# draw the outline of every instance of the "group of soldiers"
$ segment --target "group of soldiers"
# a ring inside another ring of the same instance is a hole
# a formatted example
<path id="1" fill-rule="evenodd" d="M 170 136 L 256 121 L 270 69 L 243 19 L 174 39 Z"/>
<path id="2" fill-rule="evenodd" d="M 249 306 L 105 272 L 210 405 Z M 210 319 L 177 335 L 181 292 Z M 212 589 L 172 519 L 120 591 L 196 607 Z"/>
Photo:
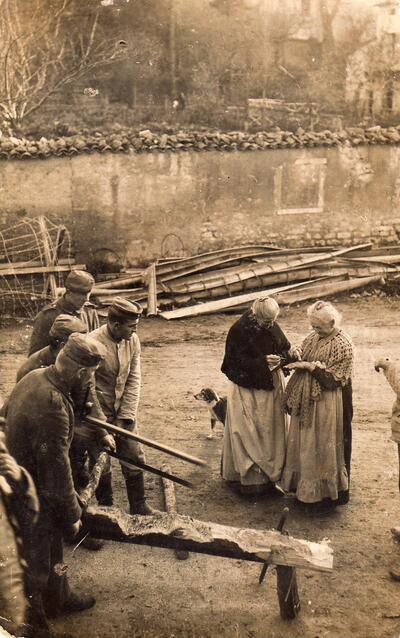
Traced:
<path id="1" fill-rule="evenodd" d="M 141 383 L 140 344 L 136 331 L 142 310 L 140 305 L 116 297 L 109 308 L 107 322 L 101 326 L 94 306 L 88 300 L 95 280 L 88 272 L 73 270 L 66 279 L 65 294 L 56 301 L 43 308 L 34 321 L 28 359 L 17 372 L 17 383 L 1 410 L 4 420 L 4 431 L 0 439 L 0 535 L 3 540 L 0 549 L 0 625 L 13 633 L 34 638 L 50 638 L 53 634 L 47 620 L 70 612 L 88 609 L 96 603 L 92 596 L 71 591 L 63 564 L 63 543 L 81 543 L 89 550 L 100 550 L 103 542 L 89 537 L 82 530 L 82 507 L 78 493 L 88 484 L 90 472 L 102 450 L 108 450 L 143 464 L 145 458 L 140 444 L 125 438 L 116 439 L 99 425 L 96 429 L 84 422 L 88 414 L 131 432 L 135 430 Z M 126 485 L 130 513 L 142 515 L 158 513 L 146 503 L 143 471 L 124 464 L 122 470 Z M 111 463 L 107 463 L 96 492 L 98 503 L 104 506 L 113 506 Z"/>

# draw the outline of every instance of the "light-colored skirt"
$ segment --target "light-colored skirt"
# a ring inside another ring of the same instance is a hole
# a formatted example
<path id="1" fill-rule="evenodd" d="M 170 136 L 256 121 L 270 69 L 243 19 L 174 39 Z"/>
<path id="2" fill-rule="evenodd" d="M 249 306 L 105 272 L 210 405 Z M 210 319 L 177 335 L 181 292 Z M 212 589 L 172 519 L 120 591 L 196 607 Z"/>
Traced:
<path id="1" fill-rule="evenodd" d="M 348 490 L 348 479 L 344 461 L 343 438 L 343 415 L 342 390 L 339 388 L 332 391 L 323 391 L 319 401 L 314 402 L 312 421 L 309 426 L 300 426 L 299 417 L 295 415 L 291 417 L 288 439 L 285 468 L 282 475 L 281 486 L 286 492 L 294 492 L 298 500 L 307 503 L 316 503 L 321 501 L 325 498 L 336 500 L 340 491 Z"/>
<path id="2" fill-rule="evenodd" d="M 222 478 L 228 481 L 235 481 L 247 486 L 254 485 L 261 485 L 276 481 L 280 478 L 285 458 L 287 427 L 287 420 L 282 407 L 282 403 L 284 387 L 284 378 L 281 371 L 274 371 L 273 376 L 274 389 L 270 391 L 244 388 L 233 383 L 229 382 L 226 420 L 224 433 L 222 463 Z"/>

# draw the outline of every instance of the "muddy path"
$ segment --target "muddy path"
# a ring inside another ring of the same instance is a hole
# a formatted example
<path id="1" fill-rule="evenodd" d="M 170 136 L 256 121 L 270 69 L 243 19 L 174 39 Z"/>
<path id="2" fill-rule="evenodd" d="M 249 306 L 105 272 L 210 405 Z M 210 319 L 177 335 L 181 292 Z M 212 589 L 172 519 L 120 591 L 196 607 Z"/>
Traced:
<path id="1" fill-rule="evenodd" d="M 366 638 L 393 638 L 400 635 L 400 586 L 389 579 L 388 568 L 396 560 L 400 561 L 400 547 L 391 540 L 390 527 L 400 522 L 400 498 L 397 485 L 397 453 L 390 439 L 390 416 L 393 394 L 383 377 L 373 370 L 373 359 L 379 353 L 400 359 L 400 317 L 397 300 L 372 298 L 348 300 L 338 303 L 344 317 L 344 328 L 353 338 L 357 349 L 354 385 L 354 442 L 351 502 L 329 517 L 309 518 L 293 503 L 282 498 L 245 500 L 227 489 L 220 480 L 219 468 L 222 433 L 220 428 L 214 440 L 207 440 L 209 421 L 207 413 L 192 398 L 192 393 L 208 385 L 224 393 L 225 379 L 219 370 L 223 353 L 225 335 L 235 316 L 215 316 L 170 323 L 155 319 L 142 321 L 139 330 L 143 348 L 143 378 L 140 419 L 142 433 L 206 459 L 209 464 L 208 470 L 194 468 L 178 461 L 171 461 L 171 470 L 198 482 L 195 492 L 177 486 L 178 511 L 202 519 L 243 527 L 267 528 L 275 526 L 284 505 L 289 504 L 291 511 L 287 527 L 293 535 L 317 541 L 327 538 L 331 541 L 335 556 L 335 571 L 330 575 L 299 571 L 298 576 L 302 610 L 296 622 L 284 623 L 279 616 L 275 574 L 271 572 L 260 587 L 258 583 L 259 565 L 192 554 L 187 561 L 178 561 L 171 551 L 145 547 L 125 546 L 110 542 L 97 554 L 80 548 L 73 555 L 68 549 L 66 556 L 71 582 L 75 587 L 95 594 L 98 603 L 92 610 L 63 619 L 54 625 L 80 638 L 190 637 L 325 638 L 341 637 Z M 29 322 L 17 322 L 0 330 L 1 393 L 6 396 L 13 386 L 16 369 L 24 359 L 30 330 Z M 280 323 L 294 343 L 309 331 L 304 306 L 283 311 Z M 151 502 L 161 508 L 160 488 L 157 479 L 146 478 Z M 125 509 L 126 503 L 120 472 L 116 466 L 113 476 L 118 503 Z M 148 451 L 148 461 L 161 462 L 158 452 Z"/>

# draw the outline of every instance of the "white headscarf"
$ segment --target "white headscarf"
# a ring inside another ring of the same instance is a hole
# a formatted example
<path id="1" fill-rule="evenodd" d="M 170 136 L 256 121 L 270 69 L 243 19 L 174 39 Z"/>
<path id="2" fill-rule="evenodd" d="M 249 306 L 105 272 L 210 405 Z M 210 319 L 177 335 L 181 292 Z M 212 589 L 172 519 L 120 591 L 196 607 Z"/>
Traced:
<path id="1" fill-rule="evenodd" d="M 254 301 L 251 309 L 254 316 L 257 322 L 261 325 L 269 322 L 274 321 L 279 313 L 279 306 L 277 302 L 271 297 L 266 297 L 264 298 L 259 298 Z"/>

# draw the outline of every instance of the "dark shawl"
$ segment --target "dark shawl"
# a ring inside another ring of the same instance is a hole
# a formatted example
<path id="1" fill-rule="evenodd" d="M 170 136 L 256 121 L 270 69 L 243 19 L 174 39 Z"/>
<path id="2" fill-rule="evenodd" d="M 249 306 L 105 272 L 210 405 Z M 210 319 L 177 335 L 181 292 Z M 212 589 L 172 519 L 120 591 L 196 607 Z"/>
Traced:
<path id="1" fill-rule="evenodd" d="M 277 323 L 270 328 L 262 327 L 257 324 L 250 310 L 248 310 L 233 324 L 228 333 L 226 341 L 225 354 L 221 369 L 224 374 L 234 383 L 245 388 L 272 390 L 273 386 L 272 375 L 266 361 L 266 355 L 273 354 L 287 358 L 290 343 Z"/>

